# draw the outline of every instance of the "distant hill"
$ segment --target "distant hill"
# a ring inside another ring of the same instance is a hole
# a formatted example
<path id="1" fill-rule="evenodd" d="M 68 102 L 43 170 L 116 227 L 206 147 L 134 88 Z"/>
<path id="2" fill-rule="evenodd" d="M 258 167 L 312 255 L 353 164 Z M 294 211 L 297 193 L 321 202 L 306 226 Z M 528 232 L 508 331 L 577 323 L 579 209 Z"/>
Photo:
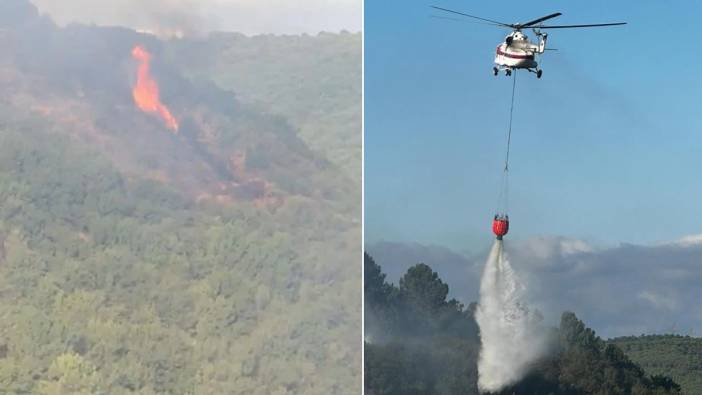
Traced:
<path id="1" fill-rule="evenodd" d="M 362 80 L 361 47 L 362 37 L 360 33 L 344 33 L 339 34 L 321 33 L 317 35 L 287 36 L 262 35 L 250 37 L 234 33 L 222 33 L 212 34 L 204 39 L 191 39 L 173 40 L 168 43 L 167 55 L 173 64 L 177 64 L 185 74 L 196 80 L 209 80 L 226 89 L 236 91 L 240 100 L 247 103 L 259 103 L 274 113 L 285 116 L 300 132 L 301 138 L 312 148 L 343 168 L 352 180 L 360 181 L 361 153 L 358 149 L 361 141 L 361 84 Z"/>
<path id="2" fill-rule="evenodd" d="M 347 173 L 299 138 L 295 125 L 283 115 L 238 99 L 237 94 L 208 81 L 188 79 L 167 57 L 168 45 L 153 36 L 122 28 L 72 25 L 60 29 L 25 0 L 0 1 L 0 165 L 0 392 L 18 394 L 358 394 L 361 388 L 360 311 L 360 189 Z M 176 134 L 157 115 L 138 109 L 131 92 L 137 78 L 137 63 L 130 53 L 139 44 L 152 54 L 151 72 L 160 89 L 160 96 L 180 124 Z"/>
<path id="3" fill-rule="evenodd" d="M 671 377 L 680 384 L 684 394 L 702 394 L 702 338 L 676 335 L 650 335 L 644 336 L 620 337 L 607 341 L 616 345 L 624 351 L 628 357 L 652 374 L 665 375 Z"/>

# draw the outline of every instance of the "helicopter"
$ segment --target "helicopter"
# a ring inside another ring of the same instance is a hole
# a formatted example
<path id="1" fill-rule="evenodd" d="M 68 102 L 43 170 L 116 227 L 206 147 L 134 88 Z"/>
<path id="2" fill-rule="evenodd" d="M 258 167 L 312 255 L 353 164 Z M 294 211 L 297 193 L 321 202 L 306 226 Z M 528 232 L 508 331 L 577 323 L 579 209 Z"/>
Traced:
<path id="1" fill-rule="evenodd" d="M 489 25 L 510 28 L 514 30 L 507 35 L 504 41 L 497 46 L 494 61 L 493 73 L 496 77 L 500 71 L 504 71 L 506 76 L 510 76 L 515 69 L 524 69 L 536 74 L 537 79 L 542 77 L 543 70 L 538 67 L 537 55 L 541 55 L 547 50 L 546 45 L 548 34 L 540 30 L 545 29 L 584 28 L 625 25 L 626 22 L 605 23 L 597 24 L 562 25 L 543 25 L 544 21 L 561 16 L 560 12 L 553 13 L 524 23 L 516 23 L 510 24 L 496 21 L 437 6 L 430 6 L 435 9 L 479 20 Z M 530 41 L 526 34 L 521 31 L 530 27 L 538 39 L 536 43 Z"/>

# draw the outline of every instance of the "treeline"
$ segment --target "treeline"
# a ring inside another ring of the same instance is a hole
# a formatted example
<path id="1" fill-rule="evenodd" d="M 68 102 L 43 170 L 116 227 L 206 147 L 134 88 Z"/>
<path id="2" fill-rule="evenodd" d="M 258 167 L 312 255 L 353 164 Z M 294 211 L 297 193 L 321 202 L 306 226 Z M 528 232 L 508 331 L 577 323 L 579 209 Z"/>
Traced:
<path id="1" fill-rule="evenodd" d="M 448 287 L 429 266 L 421 264 L 410 268 L 400 281 L 399 288 L 387 283 L 380 267 L 366 254 L 364 258 L 365 274 L 365 283 L 364 287 L 366 308 L 365 377 L 365 386 L 368 394 L 477 394 L 477 375 L 476 362 L 479 350 L 478 331 L 471 311 L 456 300 L 447 301 Z"/>
<path id="2" fill-rule="evenodd" d="M 400 279 L 399 286 L 387 283 L 380 267 L 367 253 L 364 258 L 366 315 L 365 385 L 367 393 L 376 395 L 477 394 L 477 362 L 480 346 L 479 331 L 473 317 L 474 303 L 468 309 L 455 300 L 446 300 L 448 287 L 429 266 L 422 264 L 414 266 Z M 559 328 L 547 329 L 553 351 L 546 357 L 535 363 L 532 370 L 523 380 L 503 390 L 499 394 L 542 395 L 629 394 L 644 395 L 681 393 L 679 385 L 668 377 L 648 375 L 615 345 L 606 343 L 572 313 L 563 313 Z"/>

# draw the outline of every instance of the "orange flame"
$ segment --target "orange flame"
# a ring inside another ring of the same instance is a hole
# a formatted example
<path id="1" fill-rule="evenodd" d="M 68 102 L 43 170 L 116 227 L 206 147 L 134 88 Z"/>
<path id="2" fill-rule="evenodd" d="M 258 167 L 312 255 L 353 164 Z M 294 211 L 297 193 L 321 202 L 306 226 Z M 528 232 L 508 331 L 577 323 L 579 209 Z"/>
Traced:
<path id="1" fill-rule="evenodd" d="M 142 111 L 152 113 L 158 113 L 165 123 L 167 127 L 176 133 L 179 126 L 177 121 L 166 106 L 161 103 L 158 84 L 150 75 L 150 64 L 151 56 L 142 46 L 135 46 L 132 51 L 132 57 L 139 62 L 138 72 L 136 84 L 133 89 L 133 96 L 135 103 Z"/>

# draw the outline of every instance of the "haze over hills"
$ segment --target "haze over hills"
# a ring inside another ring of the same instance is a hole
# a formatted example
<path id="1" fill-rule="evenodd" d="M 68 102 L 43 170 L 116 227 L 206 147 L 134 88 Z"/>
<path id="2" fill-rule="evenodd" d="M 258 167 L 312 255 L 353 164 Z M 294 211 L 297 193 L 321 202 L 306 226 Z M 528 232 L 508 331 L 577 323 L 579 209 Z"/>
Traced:
<path id="1" fill-rule="evenodd" d="M 475 258 L 456 252 L 446 247 L 433 245 L 425 245 L 417 243 L 408 243 L 384 241 L 366 245 L 365 250 L 375 259 L 383 264 L 382 268 L 387 277 L 388 282 L 396 284 L 409 268 L 418 263 L 431 263 L 435 271 L 443 278 L 450 279 L 450 296 L 465 303 L 477 300 L 478 296 L 478 285 L 477 281 L 480 277 L 480 271 L 484 263 Z"/>
<path id="2" fill-rule="evenodd" d="M 338 32 L 342 30 L 358 31 L 362 30 L 362 3 L 355 0 L 269 0 L 264 2 L 245 0 L 127 0 L 111 1 L 107 7 L 94 7 L 94 2 L 90 0 L 63 0 L 59 2 L 48 0 L 31 0 L 43 12 L 47 12 L 61 25 L 69 23 L 97 24 L 103 26 L 123 26 L 135 29 L 147 29 L 161 35 L 194 34 L 204 34 L 211 31 L 237 31 L 248 35 L 263 34 L 315 34 L 321 31 Z"/>
<path id="3" fill-rule="evenodd" d="M 0 386 L 12 393 L 78 393 L 151 394 L 155 393 L 350 394 L 360 390 L 360 308 L 358 250 L 360 239 L 360 187 L 323 149 L 312 149 L 298 134 L 294 122 L 262 101 L 254 105 L 239 99 L 236 85 L 224 87 L 185 75 L 174 56 L 198 56 L 168 42 L 124 28 L 72 25 L 61 29 L 24 0 L 6 0 L 0 4 L 0 226 Z M 150 71 L 160 91 L 160 98 L 178 122 L 177 130 L 170 129 L 157 114 L 138 109 L 132 93 L 139 63 L 130 55 L 138 44 L 151 54 Z M 354 90 L 343 84 L 361 85 L 346 76 L 344 68 L 326 67 L 328 79 L 341 81 L 341 87 L 327 86 L 331 96 Z M 314 97 L 297 99 L 298 109 L 316 108 Z M 324 133 L 330 141 L 346 132 L 332 124 Z M 245 41 L 251 66 L 255 63 L 256 41 Z M 360 64 L 360 45 L 344 55 Z M 296 36 L 279 39 L 279 47 L 295 46 Z M 346 35 L 326 35 L 324 41 L 346 40 Z M 304 49 L 315 54 L 314 43 Z"/>
<path id="4" fill-rule="evenodd" d="M 575 311 L 594 329 L 605 338 L 646 334 L 674 333 L 699 336 L 702 325 L 702 310 L 697 302 L 702 271 L 699 262 L 702 257 L 702 245 L 692 237 L 680 241 L 646 246 L 623 244 L 616 246 L 601 246 L 581 240 L 561 237 L 543 237 L 523 240 L 507 240 L 505 245 L 513 267 L 528 284 L 529 298 L 544 314 L 548 322 L 555 323 L 563 310 Z M 417 263 L 429 263 L 451 286 L 451 296 L 466 304 L 477 300 L 479 281 L 487 251 L 466 255 L 443 247 L 391 242 L 369 244 L 366 250 L 382 263 L 390 281 L 396 282 L 407 269 Z"/>

